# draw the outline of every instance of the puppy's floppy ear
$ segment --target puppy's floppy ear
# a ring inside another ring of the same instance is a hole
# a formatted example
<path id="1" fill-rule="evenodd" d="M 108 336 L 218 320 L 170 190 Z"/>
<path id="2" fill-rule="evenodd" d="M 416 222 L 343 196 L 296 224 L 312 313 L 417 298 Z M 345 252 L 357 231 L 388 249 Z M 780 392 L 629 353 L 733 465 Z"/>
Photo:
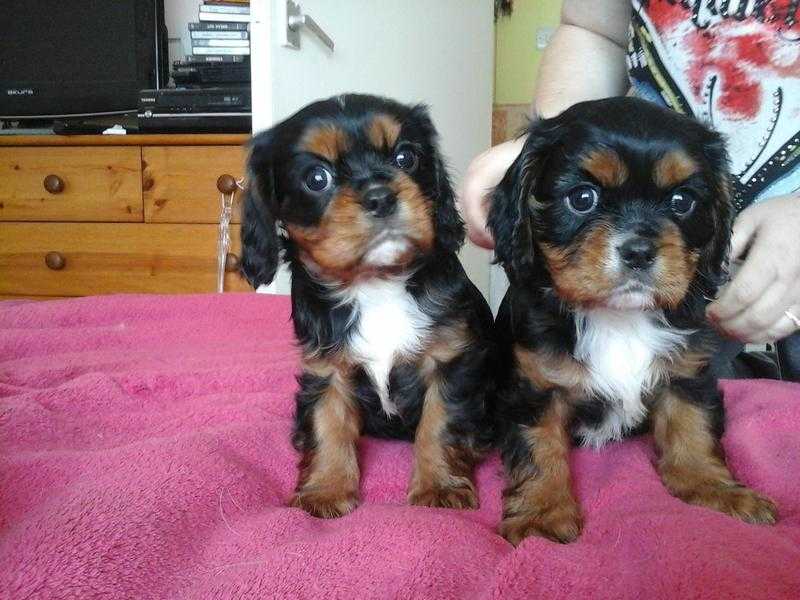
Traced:
<path id="1" fill-rule="evenodd" d="M 433 153 L 432 158 L 434 182 L 433 198 L 435 205 L 434 223 L 435 231 L 435 242 L 438 247 L 449 252 L 457 252 L 463 244 L 465 237 L 465 226 L 455 206 L 455 196 L 446 165 L 441 155 L 438 145 L 438 135 L 432 122 L 427 107 L 423 105 L 417 105 L 412 110 L 412 116 L 423 129 L 429 139 Z"/>
<path id="2" fill-rule="evenodd" d="M 534 261 L 534 226 L 530 200 L 539 178 L 543 163 L 551 147 L 558 139 L 559 128 L 554 120 L 546 120 L 533 123 L 528 130 L 528 137 L 520 154 L 508 170 L 498 186 L 492 191 L 487 225 L 494 239 L 496 262 L 502 265 L 512 282 L 521 278 L 532 269 Z"/>
<path id="3" fill-rule="evenodd" d="M 446 165 L 437 152 L 435 163 L 436 191 L 436 208 L 435 219 L 436 243 L 443 249 L 450 252 L 457 252 L 463 244 L 465 239 L 465 225 L 458 212 L 455 205 L 455 196 Z"/>
<path id="4" fill-rule="evenodd" d="M 256 135 L 251 144 L 251 151 L 248 163 L 249 182 L 243 204 L 241 230 L 242 250 L 241 271 L 254 288 L 272 283 L 278 265 L 281 243 L 276 227 L 277 202 L 274 177 L 274 136 L 272 130 Z"/>
<path id="5" fill-rule="evenodd" d="M 727 270 L 727 259 L 730 247 L 733 217 L 733 207 L 731 197 L 731 182 L 730 163 L 724 138 L 717 132 L 709 129 L 703 142 L 703 153 L 709 167 L 713 174 L 711 180 L 712 196 L 714 200 L 713 213 L 713 219 L 714 231 L 712 240 L 707 250 L 700 259 L 699 270 L 707 277 L 709 282 L 723 283 Z"/>

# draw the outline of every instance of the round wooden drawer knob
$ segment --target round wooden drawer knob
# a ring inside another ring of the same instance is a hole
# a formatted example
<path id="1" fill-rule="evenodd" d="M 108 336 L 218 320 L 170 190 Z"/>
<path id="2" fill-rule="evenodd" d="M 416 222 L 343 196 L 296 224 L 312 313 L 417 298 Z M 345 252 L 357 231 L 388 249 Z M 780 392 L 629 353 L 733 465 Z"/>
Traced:
<path id="1" fill-rule="evenodd" d="M 236 181 L 232 175 L 226 174 L 222 174 L 217 180 L 217 187 L 220 192 L 224 194 L 229 194 L 235 192 L 237 188 Z"/>
<path id="2" fill-rule="evenodd" d="M 46 254 L 45 259 L 45 263 L 48 268 L 52 270 L 60 270 L 64 268 L 66 264 L 66 259 L 61 253 L 53 251 Z"/>
<path id="3" fill-rule="evenodd" d="M 232 253 L 227 253 L 225 259 L 225 272 L 234 272 L 238 270 L 240 265 L 240 259 L 236 254 Z"/>
<path id="4" fill-rule="evenodd" d="M 52 194 L 57 194 L 63 191 L 65 186 L 64 182 L 58 175 L 51 174 L 46 176 L 43 182 L 44 187 L 46 191 Z"/>

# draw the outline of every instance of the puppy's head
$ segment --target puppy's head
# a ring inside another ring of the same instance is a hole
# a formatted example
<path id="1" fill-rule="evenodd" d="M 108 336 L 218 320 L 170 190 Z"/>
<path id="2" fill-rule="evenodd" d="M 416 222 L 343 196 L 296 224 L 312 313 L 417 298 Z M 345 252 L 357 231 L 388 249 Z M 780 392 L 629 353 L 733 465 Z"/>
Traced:
<path id="1" fill-rule="evenodd" d="M 629 309 L 676 309 L 691 291 L 701 295 L 712 295 L 721 277 L 730 235 L 731 212 L 728 189 L 728 159 L 720 136 L 692 119 L 635 98 L 616 98 L 577 104 L 555 118 L 532 124 L 524 149 L 493 194 L 488 226 L 495 237 L 497 259 L 504 267 L 514 285 L 550 285 L 558 296 L 571 306 Z"/>
<path id="2" fill-rule="evenodd" d="M 463 224 L 456 212 L 451 184 L 438 151 L 436 132 L 424 106 L 408 106 L 383 98 L 361 95 L 344 95 L 311 104 L 283 122 L 254 138 L 249 163 L 250 186 L 245 201 L 242 226 L 243 272 L 254 286 L 271 282 L 277 266 L 280 242 L 275 223 L 281 223 L 288 251 L 312 273 L 336 281 L 347 281 L 362 273 L 402 270 L 419 258 L 433 255 L 437 250 L 455 252 L 464 240 Z"/>

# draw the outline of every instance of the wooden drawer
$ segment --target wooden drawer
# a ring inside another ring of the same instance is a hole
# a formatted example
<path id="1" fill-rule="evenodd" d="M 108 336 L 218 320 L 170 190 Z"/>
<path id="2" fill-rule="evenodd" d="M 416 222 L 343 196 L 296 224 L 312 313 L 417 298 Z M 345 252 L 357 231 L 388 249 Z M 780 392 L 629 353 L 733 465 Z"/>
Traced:
<path id="1" fill-rule="evenodd" d="M 143 182 L 143 197 L 146 222 L 175 223 L 217 223 L 220 215 L 220 192 L 217 187 L 217 180 L 222 175 L 229 175 L 238 180 L 242 178 L 245 172 L 246 150 L 243 146 L 151 146 L 142 148 Z M 238 200 L 242 192 L 237 192 L 233 221 L 239 222 Z"/>
<path id="2" fill-rule="evenodd" d="M 0 152 L 0 221 L 143 221 L 143 206 L 141 196 L 140 149 L 135 147 L 1 147 Z M 49 190 L 45 187 L 46 178 Z"/>
<path id="3" fill-rule="evenodd" d="M 0 223 L 0 295 L 76 296 L 111 293 L 169 293 L 212 292 L 216 291 L 216 270 L 217 227 L 213 225 L 127 224 L 96 224 Z M 225 291 L 243 291 L 251 289 L 236 271 L 226 274 Z M 45 255 L 56 251 L 63 258 L 64 266 L 59 270 L 48 268 Z M 231 229 L 234 254 L 239 255 L 239 227 Z"/>

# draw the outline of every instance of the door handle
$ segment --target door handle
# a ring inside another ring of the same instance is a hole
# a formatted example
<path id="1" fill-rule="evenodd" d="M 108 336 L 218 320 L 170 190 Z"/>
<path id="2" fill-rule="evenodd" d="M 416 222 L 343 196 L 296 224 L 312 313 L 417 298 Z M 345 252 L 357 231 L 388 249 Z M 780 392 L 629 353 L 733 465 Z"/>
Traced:
<path id="1" fill-rule="evenodd" d="M 292 0 L 286 0 L 285 7 L 283 2 L 279 2 L 279 7 L 285 11 L 285 15 L 278 15 L 278 18 L 285 23 L 285 36 L 282 42 L 282 46 L 300 49 L 300 30 L 305 27 L 319 38 L 321 42 L 333 53 L 335 44 L 333 40 L 323 29 L 314 18 L 307 14 L 304 14 L 300 5 Z"/>
<path id="2" fill-rule="evenodd" d="M 289 26 L 290 29 L 296 30 L 303 26 L 307 27 L 312 32 L 332 51 L 334 50 L 334 42 L 311 16 L 305 14 L 301 14 L 298 16 L 289 16 Z"/>

